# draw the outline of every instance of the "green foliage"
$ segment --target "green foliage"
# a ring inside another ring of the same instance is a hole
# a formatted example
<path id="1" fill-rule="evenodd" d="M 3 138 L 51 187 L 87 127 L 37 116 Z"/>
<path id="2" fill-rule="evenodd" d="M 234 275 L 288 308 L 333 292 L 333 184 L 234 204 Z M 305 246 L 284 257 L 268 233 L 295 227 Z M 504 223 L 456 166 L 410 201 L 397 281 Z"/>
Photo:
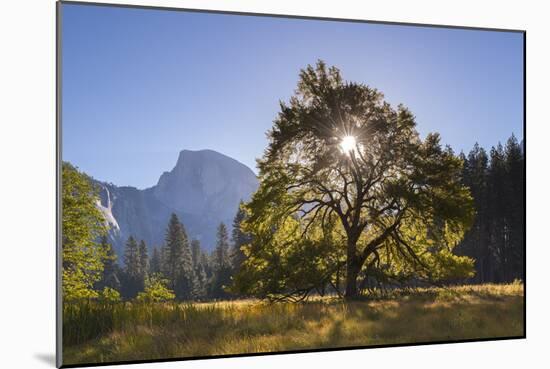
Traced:
<path id="1" fill-rule="evenodd" d="M 191 249 L 193 270 L 194 274 L 193 281 L 193 291 L 192 291 L 194 299 L 199 300 L 207 298 L 209 295 L 210 284 L 210 280 L 206 272 L 209 267 L 208 263 L 209 264 L 205 254 L 201 248 L 200 240 L 195 239 L 191 241 Z"/>
<path id="2" fill-rule="evenodd" d="M 297 217 L 285 217 L 275 228 L 264 227 L 264 222 L 245 223 L 246 230 L 254 234 L 255 241 L 243 247 L 246 257 L 241 269 L 234 277 L 233 292 L 239 294 L 251 294 L 257 297 L 273 300 L 283 299 L 296 301 L 306 298 L 312 291 L 324 295 L 326 286 L 338 292 L 338 287 L 343 279 L 343 267 L 345 263 L 344 240 L 336 228 L 335 219 L 323 227 L 318 223 L 313 226 L 304 234 L 304 226 Z"/>
<path id="3" fill-rule="evenodd" d="M 525 243 L 524 234 L 524 157 L 522 148 L 513 135 L 508 140 L 504 148 L 500 144 L 490 150 L 490 158 L 482 147 L 476 144 L 467 157 L 463 156 L 465 163 L 463 173 L 463 183 L 470 188 L 475 202 L 476 215 L 474 224 L 463 240 L 457 248 L 459 254 L 475 258 L 476 277 L 471 282 L 510 282 L 517 278 L 524 278 L 523 264 Z"/>
<path id="4" fill-rule="evenodd" d="M 120 293 L 116 290 L 112 288 L 108 287 L 103 287 L 105 288 L 101 291 L 100 300 L 107 303 L 113 303 L 120 302 L 121 298 Z"/>
<path id="5" fill-rule="evenodd" d="M 149 259 L 148 254 L 147 247 L 144 241 L 142 240 L 141 239 L 139 246 L 139 271 L 140 275 L 144 277 L 148 274 L 149 266 Z"/>
<path id="6" fill-rule="evenodd" d="M 384 101 L 381 93 L 365 85 L 344 81 L 336 67 L 327 68 L 321 60 L 315 67 L 309 66 L 301 71 L 297 91 L 287 104 L 282 102 L 280 112 L 269 135 L 269 145 L 263 158 L 258 160 L 260 187 L 245 208 L 247 212 L 243 227 L 252 237 L 250 244 L 243 247 L 248 260 L 243 271 L 236 277 L 234 289 L 263 297 L 272 293 L 282 296 L 303 296 L 314 290 L 321 290 L 329 283 L 339 292 L 340 263 L 345 263 L 345 296 L 352 298 L 358 294 L 357 281 L 371 272 L 371 277 L 400 275 L 399 282 L 413 278 L 434 281 L 448 277 L 463 278 L 471 275 L 471 260 L 454 256 L 452 250 L 470 227 L 474 216 L 473 203 L 468 188 L 461 183 L 462 161 L 448 148 L 441 148 L 439 134 L 430 134 L 423 140 L 418 136 L 413 114 L 402 105 L 394 109 Z M 309 250 L 320 247 L 326 237 L 335 240 L 325 251 L 333 266 L 323 266 Z M 298 266 L 308 272 L 291 284 L 289 278 Z M 345 137 L 353 137 L 356 146 L 345 151 L 341 144 Z M 297 265 L 292 263 L 293 255 L 310 258 Z M 441 271 L 446 265 L 455 272 L 448 274 Z M 319 274 L 324 269 L 331 275 Z"/>
<path id="7" fill-rule="evenodd" d="M 138 245 L 136 241 L 133 236 L 130 236 L 127 241 L 125 247 L 124 255 L 124 259 L 125 273 L 129 276 L 137 278 L 140 274 L 140 255 Z"/>
<path id="8" fill-rule="evenodd" d="M 153 251 L 149 267 L 149 274 L 151 274 L 160 273 L 162 269 L 162 264 L 161 266 L 162 261 L 161 256 L 159 250 L 155 247 Z"/>
<path id="9" fill-rule="evenodd" d="M 507 205 L 504 215 L 506 227 L 505 228 L 507 234 L 506 243 L 497 247 L 493 247 L 495 251 L 503 256 L 501 261 L 502 271 L 502 281 L 506 282 L 510 282 L 517 278 L 521 279 L 525 278 L 524 272 L 525 228 L 525 222 L 524 213 L 525 209 L 524 188 L 525 184 L 524 171 L 525 162 L 522 148 L 513 134 L 508 140 L 505 147 L 505 160 L 506 176 L 505 201 Z"/>
<path id="10" fill-rule="evenodd" d="M 245 259 L 245 255 L 241 247 L 251 242 L 251 235 L 243 231 L 242 224 L 246 218 L 246 212 L 244 208 L 244 203 L 241 201 L 237 212 L 233 220 L 232 239 L 231 263 L 234 271 L 238 271 Z"/>
<path id="11" fill-rule="evenodd" d="M 195 269 L 196 281 L 197 283 L 195 293 L 195 298 L 200 300 L 205 298 L 208 296 L 209 286 L 209 281 L 206 269 L 206 266 L 204 262 L 198 262 L 198 263 Z"/>
<path id="12" fill-rule="evenodd" d="M 216 247 L 214 255 L 214 264 L 217 269 L 223 269 L 228 267 L 230 263 L 229 256 L 229 241 L 227 229 L 226 225 L 224 223 L 220 223 L 217 229 L 217 236 Z"/>
<path id="13" fill-rule="evenodd" d="M 202 250 L 201 249 L 201 245 L 199 240 L 195 239 L 191 241 L 191 245 L 192 263 L 194 268 L 195 268 L 199 265 Z"/>
<path id="14" fill-rule="evenodd" d="M 92 298 L 98 297 L 98 293 L 92 288 L 101 279 L 104 267 L 103 263 L 107 256 L 107 248 L 98 241 L 106 232 L 106 224 L 102 214 L 96 206 L 98 199 L 97 190 L 87 176 L 81 173 L 69 163 L 65 162 L 62 165 L 62 264 L 63 268 L 62 275 L 62 285 L 64 301 Z"/>
<path id="15" fill-rule="evenodd" d="M 196 287 L 196 277 L 194 274 L 192 257 L 186 232 L 184 227 L 175 214 L 171 214 L 165 238 L 165 243 L 162 254 L 163 258 L 162 263 L 162 273 L 168 281 L 168 287 L 174 291 L 178 299 L 183 300 L 187 300 L 193 298 Z"/>
<path id="16" fill-rule="evenodd" d="M 139 293 L 136 300 L 140 302 L 153 303 L 170 301 L 175 299 L 175 295 L 173 291 L 166 287 L 167 281 L 157 274 L 153 274 L 146 279 L 145 286 L 145 290 Z"/>
<path id="17" fill-rule="evenodd" d="M 138 293 L 138 292 L 143 290 L 146 277 L 142 268 L 142 260 L 141 249 L 133 236 L 130 236 L 126 243 L 124 253 L 124 270 L 122 287 L 122 293 L 125 299 L 133 299 Z"/>
<path id="18" fill-rule="evenodd" d="M 214 271 L 210 286 L 210 292 L 212 297 L 217 298 L 222 298 L 227 297 L 227 291 L 226 287 L 230 285 L 232 272 L 231 262 L 229 252 L 230 245 L 229 244 L 229 238 L 227 229 L 224 223 L 220 223 L 217 230 L 217 237 L 216 248 L 214 251 L 213 257 L 214 265 L 213 264 Z"/>
<path id="19" fill-rule="evenodd" d="M 109 287 L 115 290 L 120 290 L 121 286 L 120 278 L 121 272 L 119 267 L 117 263 L 117 256 L 111 244 L 108 243 L 107 237 L 105 234 L 101 239 L 101 243 L 102 247 L 106 249 L 106 255 L 104 261 L 104 265 L 103 274 L 101 279 L 96 285 L 95 289 L 99 291 L 103 290 L 104 287 Z"/>

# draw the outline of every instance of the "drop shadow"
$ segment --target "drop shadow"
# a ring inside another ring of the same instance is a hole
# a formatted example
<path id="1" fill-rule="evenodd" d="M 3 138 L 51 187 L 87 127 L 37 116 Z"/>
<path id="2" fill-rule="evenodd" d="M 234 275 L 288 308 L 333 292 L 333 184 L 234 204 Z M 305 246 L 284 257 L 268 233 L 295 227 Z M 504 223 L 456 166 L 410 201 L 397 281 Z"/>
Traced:
<path id="1" fill-rule="evenodd" d="M 49 353 L 38 353 L 34 354 L 34 356 L 36 359 L 51 366 L 52 367 L 56 367 L 56 358 L 55 354 Z"/>

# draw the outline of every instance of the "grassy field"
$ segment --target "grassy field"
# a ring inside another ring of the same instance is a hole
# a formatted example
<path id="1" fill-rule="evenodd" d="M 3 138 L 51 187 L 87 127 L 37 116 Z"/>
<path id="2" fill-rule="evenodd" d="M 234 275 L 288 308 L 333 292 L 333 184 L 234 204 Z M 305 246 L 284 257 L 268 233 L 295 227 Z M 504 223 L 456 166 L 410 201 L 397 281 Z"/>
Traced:
<path id="1" fill-rule="evenodd" d="M 464 286 L 445 289 L 436 288 L 419 290 L 413 293 L 397 292 L 391 297 L 350 302 L 327 298 L 296 304 L 289 303 L 269 304 L 251 300 L 243 301 L 196 304 L 165 304 L 149 305 L 122 303 L 110 307 L 92 303 L 64 308 L 64 364 L 105 362 L 230 354 L 341 347 L 516 336 L 523 335 L 523 284 Z"/>

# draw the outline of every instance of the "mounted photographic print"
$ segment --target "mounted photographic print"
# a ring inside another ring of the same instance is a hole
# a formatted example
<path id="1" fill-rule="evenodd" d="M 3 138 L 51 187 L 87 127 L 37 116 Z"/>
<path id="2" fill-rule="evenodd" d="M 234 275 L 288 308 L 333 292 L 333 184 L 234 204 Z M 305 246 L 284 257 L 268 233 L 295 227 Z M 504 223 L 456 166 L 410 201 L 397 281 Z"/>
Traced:
<path id="1" fill-rule="evenodd" d="M 525 256 L 524 31 L 469 28 L 99 4 L 60 2 L 58 6 L 58 365 L 62 367 L 425 344 L 525 337 Z"/>

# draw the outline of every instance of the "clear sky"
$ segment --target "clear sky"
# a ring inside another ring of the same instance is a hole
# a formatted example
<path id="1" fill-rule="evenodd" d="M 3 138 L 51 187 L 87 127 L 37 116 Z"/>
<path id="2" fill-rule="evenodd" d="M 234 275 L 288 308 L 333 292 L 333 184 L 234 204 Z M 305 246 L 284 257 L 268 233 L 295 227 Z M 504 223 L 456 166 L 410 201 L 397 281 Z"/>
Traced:
<path id="1" fill-rule="evenodd" d="M 441 132 L 443 144 L 449 144 L 457 151 L 469 151 L 476 141 L 487 148 L 507 139 L 513 132 L 520 141 L 523 137 L 523 36 L 519 33 L 371 24 L 135 9 L 64 4 L 62 20 L 62 156 L 97 179 L 142 188 L 154 186 L 162 172 L 173 169 L 180 150 L 213 149 L 234 158 L 255 170 L 255 158 L 261 156 L 267 143 L 265 135 L 277 113 L 279 100 L 287 100 L 295 89 L 300 69 L 321 59 L 340 68 L 345 79 L 364 83 L 381 90 L 392 105 L 403 103 L 415 114 L 421 136 L 433 131 Z"/>

